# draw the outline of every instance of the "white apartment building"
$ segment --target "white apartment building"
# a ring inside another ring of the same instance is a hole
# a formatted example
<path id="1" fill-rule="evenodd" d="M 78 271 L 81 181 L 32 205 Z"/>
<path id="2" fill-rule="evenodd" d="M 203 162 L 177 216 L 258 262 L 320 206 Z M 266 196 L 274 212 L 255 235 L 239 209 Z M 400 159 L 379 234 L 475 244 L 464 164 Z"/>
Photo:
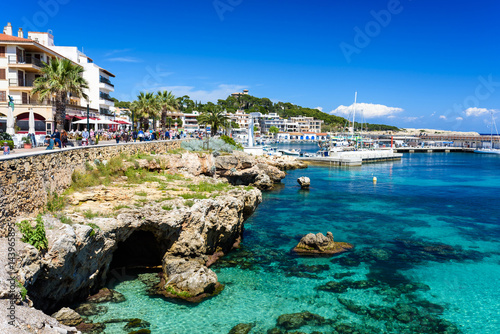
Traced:
<path id="1" fill-rule="evenodd" d="M 294 131 L 305 132 L 321 132 L 321 124 L 325 122 L 321 120 L 317 120 L 312 117 L 300 116 L 296 117 L 291 117 L 289 121 L 297 123 L 297 129 Z"/>
<path id="2" fill-rule="evenodd" d="M 181 118 L 183 125 L 184 130 L 188 133 L 192 133 L 196 131 L 204 130 L 205 129 L 204 125 L 200 125 L 197 120 L 197 117 L 201 114 L 196 110 L 191 113 L 183 113 L 181 117 Z"/>
<path id="3" fill-rule="evenodd" d="M 99 114 L 110 118 L 114 116 L 114 115 L 110 108 L 114 107 L 114 102 L 111 97 L 110 94 L 114 92 L 114 86 L 109 78 L 115 78 L 115 75 L 95 64 L 92 59 L 77 49 L 77 47 L 54 46 L 53 40 L 49 42 L 49 48 L 78 64 L 84 68 L 83 76 L 87 81 L 90 87 L 84 92 L 89 96 L 89 101 L 83 100 L 81 101 L 81 105 L 85 107 L 88 102 L 91 108 L 99 110 Z M 36 38 L 39 33 L 31 33 L 32 38 Z"/>
<path id="4" fill-rule="evenodd" d="M 54 45 L 54 38 L 51 34 L 44 32 L 28 32 L 28 38 L 24 38 L 24 33 L 20 27 L 15 37 L 10 23 L 4 27 L 3 32 L 0 36 L 0 116 L 6 115 L 8 106 L 8 96 L 13 97 L 15 106 L 14 113 L 16 124 L 20 129 L 18 133 L 27 133 L 29 126 L 29 113 L 32 109 L 35 117 L 35 130 L 37 134 L 51 133 L 54 127 L 55 104 L 52 100 L 38 101 L 36 96 L 31 96 L 34 80 L 42 74 L 43 63 L 48 63 L 53 59 L 57 58 L 61 59 L 66 58 L 85 68 L 84 77 L 89 83 L 89 90 L 85 93 L 89 95 L 91 103 L 90 110 L 90 117 L 99 117 L 100 110 L 106 112 L 114 104 L 108 94 L 115 90 L 109 79 L 113 74 L 93 64 L 91 59 L 85 56 L 74 47 L 59 48 Z M 65 127 L 69 128 L 70 122 L 86 117 L 87 101 L 82 99 L 70 96 L 66 111 L 67 115 Z M 0 127 L 5 131 L 5 123 L 0 123 Z"/>
<path id="5" fill-rule="evenodd" d="M 238 124 L 239 128 L 244 129 L 248 129 L 248 128 L 250 121 L 250 115 L 246 113 L 242 110 L 237 110 L 234 114 L 230 113 L 227 114 L 228 118 L 233 122 L 237 124 Z"/>

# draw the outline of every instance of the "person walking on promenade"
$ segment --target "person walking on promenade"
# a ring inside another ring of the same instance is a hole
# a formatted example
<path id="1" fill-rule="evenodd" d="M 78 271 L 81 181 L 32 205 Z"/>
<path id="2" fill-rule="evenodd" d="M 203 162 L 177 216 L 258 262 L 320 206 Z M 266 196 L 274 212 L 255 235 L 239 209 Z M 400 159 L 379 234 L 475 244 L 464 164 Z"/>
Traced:
<path id="1" fill-rule="evenodd" d="M 136 142 L 137 138 L 138 135 L 136 130 L 133 130 L 132 135 L 132 139 L 133 137 L 134 142 Z"/>
<path id="2" fill-rule="evenodd" d="M 116 143 L 118 144 L 120 140 L 120 132 L 116 131 L 114 134 L 114 138 L 116 139 Z"/>
<path id="3" fill-rule="evenodd" d="M 84 145 L 88 145 L 89 135 L 89 131 L 88 133 L 87 128 L 84 128 L 84 131 L 82 133 L 82 146 Z"/>
<path id="4" fill-rule="evenodd" d="M 138 136 L 140 141 L 142 142 L 144 139 L 144 133 L 142 129 L 139 129 Z"/>
<path id="5" fill-rule="evenodd" d="M 68 147 L 67 146 L 68 140 L 68 136 L 65 130 L 62 130 L 61 134 L 61 138 L 62 148 Z"/>
<path id="6" fill-rule="evenodd" d="M 9 155 L 10 153 L 10 148 L 7 142 L 4 142 L 3 151 L 3 155 Z"/>
<path id="7" fill-rule="evenodd" d="M 52 150 L 54 147 L 54 139 L 50 137 L 52 136 L 46 135 L 45 140 L 45 145 L 47 145 L 46 151 L 47 150 Z"/>

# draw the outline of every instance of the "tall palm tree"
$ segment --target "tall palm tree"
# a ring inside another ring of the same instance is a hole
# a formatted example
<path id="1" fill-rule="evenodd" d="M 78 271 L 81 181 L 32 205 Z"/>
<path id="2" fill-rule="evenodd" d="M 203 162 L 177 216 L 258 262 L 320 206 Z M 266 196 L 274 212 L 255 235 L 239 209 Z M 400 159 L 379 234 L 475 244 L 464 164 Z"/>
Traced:
<path id="1" fill-rule="evenodd" d="M 211 135 L 214 136 L 217 132 L 219 128 L 225 128 L 229 118 L 225 115 L 225 111 L 219 106 L 215 105 L 207 105 L 204 111 L 198 116 L 198 120 L 201 124 L 210 125 L 211 127 Z"/>
<path id="2" fill-rule="evenodd" d="M 82 66 L 74 65 L 69 59 L 58 59 L 56 58 L 51 60 L 49 64 L 44 63 L 45 66 L 42 69 L 42 75 L 34 81 L 34 88 L 30 94 L 33 96 L 38 93 L 38 100 L 41 101 L 48 99 L 55 98 L 56 108 L 55 120 L 57 127 L 60 131 L 64 129 L 64 123 L 66 115 L 66 106 L 68 102 L 68 95 L 71 94 L 80 98 L 88 99 L 88 96 L 84 93 L 84 89 L 88 89 L 88 83 L 82 76 L 84 70 Z"/>
<path id="3" fill-rule="evenodd" d="M 132 108 L 140 119 L 141 124 L 143 129 L 146 130 L 149 128 L 149 119 L 157 116 L 159 108 L 158 107 L 158 102 L 154 94 L 155 93 L 149 93 L 139 92 L 141 93 L 137 97 L 137 101 L 133 101 L 131 106 Z"/>
<path id="4" fill-rule="evenodd" d="M 161 120 L 162 132 L 164 133 L 166 129 L 166 121 L 168 113 L 176 110 L 179 103 L 179 101 L 171 92 L 167 91 L 158 91 L 156 96 L 159 107 L 161 111 Z"/>

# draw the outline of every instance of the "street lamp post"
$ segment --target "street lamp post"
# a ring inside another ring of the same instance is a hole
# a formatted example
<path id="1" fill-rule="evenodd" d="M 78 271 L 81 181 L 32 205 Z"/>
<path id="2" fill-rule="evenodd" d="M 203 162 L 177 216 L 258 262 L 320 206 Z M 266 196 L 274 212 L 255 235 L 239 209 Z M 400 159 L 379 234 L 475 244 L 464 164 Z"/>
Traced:
<path id="1" fill-rule="evenodd" d="M 87 103 L 87 130 L 91 129 L 90 128 L 89 119 L 89 103 Z"/>

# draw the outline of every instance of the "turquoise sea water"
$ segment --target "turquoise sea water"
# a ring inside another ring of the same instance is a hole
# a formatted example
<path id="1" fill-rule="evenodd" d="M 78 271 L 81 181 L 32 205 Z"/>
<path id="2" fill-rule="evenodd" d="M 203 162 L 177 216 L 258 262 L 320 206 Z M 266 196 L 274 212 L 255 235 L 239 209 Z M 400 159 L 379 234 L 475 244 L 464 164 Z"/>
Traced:
<path id="1" fill-rule="evenodd" d="M 254 323 L 251 333 L 264 333 L 275 327 L 279 315 L 307 311 L 333 321 L 305 325 L 296 330 L 306 333 L 315 331 L 327 333 L 344 328 L 349 333 L 349 326 L 364 326 L 365 333 L 402 333 L 411 328 L 415 334 L 430 319 L 436 324 L 433 331 L 426 329 L 420 332 L 441 332 L 452 323 L 462 333 L 500 333 L 500 220 L 499 216 L 500 156 L 452 153 L 448 154 L 406 154 L 400 162 L 368 164 L 361 167 L 348 169 L 312 166 L 304 170 L 290 171 L 282 186 L 263 195 L 264 200 L 254 215 L 246 222 L 242 248 L 233 252 L 213 267 L 225 289 L 220 295 L 196 305 L 179 304 L 148 296 L 143 283 L 132 276 L 112 281 L 110 286 L 124 294 L 127 299 L 124 303 L 108 304 L 108 312 L 92 319 L 96 322 L 118 318 L 140 318 L 151 323 L 151 333 L 227 333 L 238 323 Z M 355 245 L 354 251 L 332 258 L 298 258 L 290 252 L 304 234 L 332 231 L 336 241 L 346 241 Z M 301 191 L 296 180 L 300 175 L 311 178 L 311 190 Z M 107 324 L 106 333 L 127 333 L 123 323 Z M 352 276 L 340 278 L 338 273 L 347 273 Z M 378 180 L 376 185 L 371 181 L 375 175 Z"/>

